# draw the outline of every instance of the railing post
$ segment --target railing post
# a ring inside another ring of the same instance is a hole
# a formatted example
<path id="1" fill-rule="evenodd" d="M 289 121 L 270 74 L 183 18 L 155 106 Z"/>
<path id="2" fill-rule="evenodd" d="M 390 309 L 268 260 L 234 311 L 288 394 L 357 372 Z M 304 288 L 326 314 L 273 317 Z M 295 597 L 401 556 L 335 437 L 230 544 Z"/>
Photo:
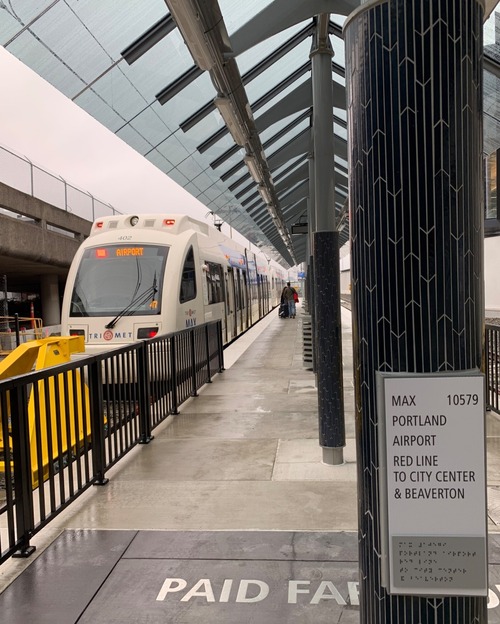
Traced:
<path id="1" fill-rule="evenodd" d="M 491 358 L 490 346 L 491 332 L 487 326 L 485 329 L 485 370 L 486 396 L 486 400 L 485 409 L 490 412 L 491 408 L 491 368 L 490 370 L 491 365 L 490 356 Z"/>
<path id="2" fill-rule="evenodd" d="M 219 373 L 225 371 L 224 364 L 223 344 L 222 333 L 222 322 L 220 319 L 217 324 L 217 331 L 218 351 L 219 369 Z"/>
<path id="3" fill-rule="evenodd" d="M 173 334 L 170 339 L 170 356 L 171 360 L 172 390 L 172 404 L 171 413 L 175 415 L 179 413 L 178 408 L 177 383 L 177 373 L 176 350 L 176 334 Z"/>
<path id="4" fill-rule="evenodd" d="M 210 353 L 209 330 L 209 325 L 207 324 L 206 323 L 204 328 L 205 334 L 206 353 L 207 373 L 207 382 L 205 383 L 212 383 L 211 377 L 210 360 Z"/>
<path id="5" fill-rule="evenodd" d="M 15 325 L 16 344 L 16 348 L 20 346 L 20 334 L 19 317 L 18 313 L 14 313 Z"/>
<path id="6" fill-rule="evenodd" d="M 487 402 L 486 409 L 495 411 L 497 414 L 500 413 L 499 406 L 499 382 L 500 346 L 500 328 L 497 326 L 487 326 L 485 332 L 485 370 L 487 394 Z"/>
<path id="7" fill-rule="evenodd" d="M 493 331 L 491 337 L 494 342 L 492 350 L 494 354 L 494 372 L 492 369 L 493 379 L 493 387 L 490 395 L 492 399 L 492 405 L 498 413 L 499 404 L 498 399 L 499 364 L 499 331 Z"/>
<path id="8" fill-rule="evenodd" d="M 105 453 L 105 440 L 104 429 L 103 406 L 102 379 L 102 367 L 105 362 L 98 360 L 92 362 L 89 367 L 90 416 L 91 420 L 92 448 L 92 457 L 94 477 L 95 478 L 94 485 L 104 485 L 110 480 L 104 477 L 106 464 Z"/>
<path id="9" fill-rule="evenodd" d="M 32 161 L 28 161 L 30 164 L 30 171 L 31 191 L 31 196 L 34 197 L 34 172 L 33 163 L 30 162 Z"/>
<path id="10" fill-rule="evenodd" d="M 57 176 L 56 179 L 60 180 L 63 182 L 64 192 L 64 208 L 65 212 L 69 212 L 68 201 L 68 193 L 66 180 L 61 176 Z"/>
<path id="11" fill-rule="evenodd" d="M 27 387 L 23 385 L 15 388 L 10 394 L 10 404 L 11 414 L 16 415 L 11 419 L 12 433 L 12 445 L 14 469 L 14 481 L 17 539 L 20 547 L 12 557 L 25 558 L 31 555 L 37 549 L 29 543 L 31 537 L 34 533 L 34 521 L 32 491 L 32 474 L 30 456 L 28 415 Z"/>
<path id="12" fill-rule="evenodd" d="M 140 431 L 139 440 L 139 444 L 146 444 L 155 438 L 151 433 L 151 423 L 150 410 L 151 402 L 149 368 L 149 349 L 148 342 L 144 341 L 141 345 L 137 352 L 137 381 L 139 400 L 139 425 Z"/>
<path id="13" fill-rule="evenodd" d="M 191 354 L 192 374 L 192 384 L 193 388 L 191 396 L 195 397 L 198 396 L 197 389 L 197 381 L 196 377 L 197 367 L 196 359 L 195 342 L 195 329 L 190 329 L 190 350 Z"/>

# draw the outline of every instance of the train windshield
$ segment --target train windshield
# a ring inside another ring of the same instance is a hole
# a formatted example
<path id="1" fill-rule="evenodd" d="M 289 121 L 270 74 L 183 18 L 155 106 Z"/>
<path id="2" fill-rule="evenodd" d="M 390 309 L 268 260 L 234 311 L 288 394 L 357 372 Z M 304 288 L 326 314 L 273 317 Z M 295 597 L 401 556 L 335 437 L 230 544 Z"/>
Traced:
<path id="1" fill-rule="evenodd" d="M 123 315 L 155 315 L 161 312 L 161 294 L 164 272 L 169 246 L 142 245 L 106 245 L 85 250 L 78 269 L 70 305 L 70 317 L 93 317 Z"/>

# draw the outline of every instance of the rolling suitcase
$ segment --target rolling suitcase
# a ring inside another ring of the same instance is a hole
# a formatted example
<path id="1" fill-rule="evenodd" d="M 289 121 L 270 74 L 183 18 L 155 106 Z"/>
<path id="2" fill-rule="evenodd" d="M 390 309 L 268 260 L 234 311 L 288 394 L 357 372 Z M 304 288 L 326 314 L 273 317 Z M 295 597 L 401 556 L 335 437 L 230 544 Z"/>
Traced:
<path id="1" fill-rule="evenodd" d="M 289 314 L 288 307 L 288 303 L 284 302 L 280 304 L 278 314 L 280 318 L 288 318 Z"/>

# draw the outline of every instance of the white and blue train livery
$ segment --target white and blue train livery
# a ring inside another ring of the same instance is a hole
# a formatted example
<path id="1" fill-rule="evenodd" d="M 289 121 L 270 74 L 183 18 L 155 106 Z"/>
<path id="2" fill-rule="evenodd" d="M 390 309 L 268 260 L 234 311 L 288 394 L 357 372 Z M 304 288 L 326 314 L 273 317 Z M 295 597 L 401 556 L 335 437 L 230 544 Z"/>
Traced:
<path id="1" fill-rule="evenodd" d="M 90 235 L 80 246 L 69 271 L 62 307 L 61 322 L 63 335 L 84 335 L 87 354 L 191 327 L 218 319 L 222 319 L 223 341 L 227 344 L 278 305 L 287 272 L 277 263 L 238 244 L 207 224 L 183 214 L 140 214 L 102 217 L 93 223 Z"/>

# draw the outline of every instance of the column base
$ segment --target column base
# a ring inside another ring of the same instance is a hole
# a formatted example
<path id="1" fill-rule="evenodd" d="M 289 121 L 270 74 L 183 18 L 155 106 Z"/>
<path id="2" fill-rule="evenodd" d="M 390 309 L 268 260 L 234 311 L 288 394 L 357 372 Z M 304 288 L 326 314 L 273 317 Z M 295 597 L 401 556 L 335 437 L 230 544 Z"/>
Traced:
<path id="1" fill-rule="evenodd" d="M 328 465 L 340 465 L 344 464 L 343 451 L 343 447 L 322 447 L 322 463 Z"/>

